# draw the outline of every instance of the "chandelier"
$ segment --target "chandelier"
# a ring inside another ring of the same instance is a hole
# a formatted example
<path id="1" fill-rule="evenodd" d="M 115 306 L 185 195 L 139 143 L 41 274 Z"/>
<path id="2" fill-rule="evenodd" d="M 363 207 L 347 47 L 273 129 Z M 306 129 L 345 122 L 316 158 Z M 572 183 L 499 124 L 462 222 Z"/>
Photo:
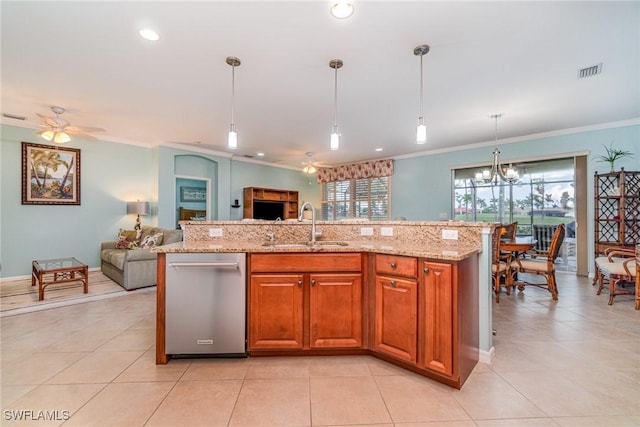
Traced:
<path id="1" fill-rule="evenodd" d="M 512 183 L 516 182 L 519 178 L 519 175 L 516 169 L 510 163 L 508 167 L 501 166 L 500 161 L 500 152 L 497 147 L 498 135 L 498 118 L 502 116 L 502 114 L 494 114 L 489 117 L 495 119 L 495 135 L 496 147 L 493 152 L 493 159 L 491 169 L 484 169 L 483 171 L 475 173 L 475 179 L 476 183 L 481 184 L 485 183 L 486 184 L 491 183 L 495 186 L 500 179 L 505 182 Z"/>

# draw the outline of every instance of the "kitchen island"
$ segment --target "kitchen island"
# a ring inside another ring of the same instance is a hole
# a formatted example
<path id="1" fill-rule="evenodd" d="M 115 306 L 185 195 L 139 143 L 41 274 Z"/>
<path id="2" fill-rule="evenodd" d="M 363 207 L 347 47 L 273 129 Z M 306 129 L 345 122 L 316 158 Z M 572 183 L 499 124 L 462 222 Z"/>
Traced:
<path id="1" fill-rule="evenodd" d="M 426 222 L 318 222 L 317 226 L 323 237 L 309 245 L 309 223 L 288 221 L 182 222 L 186 241 L 157 248 L 158 264 L 156 362 L 163 365 L 171 358 L 165 352 L 166 253 L 247 253 L 247 350 L 250 356 L 369 354 L 453 387 L 460 388 L 479 360 L 479 276 L 483 237 L 494 225 L 482 223 Z"/>

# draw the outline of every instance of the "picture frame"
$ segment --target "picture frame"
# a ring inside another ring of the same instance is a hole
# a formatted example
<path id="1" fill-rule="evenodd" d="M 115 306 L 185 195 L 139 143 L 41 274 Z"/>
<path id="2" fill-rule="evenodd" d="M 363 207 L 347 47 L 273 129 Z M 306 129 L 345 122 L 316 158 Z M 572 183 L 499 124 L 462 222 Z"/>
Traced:
<path id="1" fill-rule="evenodd" d="M 206 187 L 192 187 L 184 186 L 180 188 L 180 202 L 206 202 Z"/>
<path id="2" fill-rule="evenodd" d="M 81 205 L 81 160 L 80 149 L 22 142 L 21 170 L 22 174 L 22 205 Z"/>

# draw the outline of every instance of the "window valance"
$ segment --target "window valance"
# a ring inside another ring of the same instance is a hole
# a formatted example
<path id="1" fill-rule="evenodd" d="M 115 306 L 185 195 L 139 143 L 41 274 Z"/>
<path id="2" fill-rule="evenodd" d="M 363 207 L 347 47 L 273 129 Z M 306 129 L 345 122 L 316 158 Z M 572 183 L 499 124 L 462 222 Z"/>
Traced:
<path id="1" fill-rule="evenodd" d="M 331 168 L 318 168 L 317 181 L 321 183 L 341 181 L 353 179 L 363 179 L 370 178 L 385 177 L 393 175 L 393 160 L 390 159 L 386 160 L 382 160 L 365 162 L 353 164 L 343 165 Z"/>

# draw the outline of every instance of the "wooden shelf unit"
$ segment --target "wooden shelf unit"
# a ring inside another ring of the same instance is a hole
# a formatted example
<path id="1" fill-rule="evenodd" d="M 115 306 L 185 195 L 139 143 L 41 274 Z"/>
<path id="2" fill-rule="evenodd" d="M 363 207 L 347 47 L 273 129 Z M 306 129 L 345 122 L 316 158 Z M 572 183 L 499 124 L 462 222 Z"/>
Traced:
<path id="1" fill-rule="evenodd" d="M 285 218 L 281 219 L 293 219 L 298 217 L 298 191 L 276 189 L 255 187 L 248 187 L 244 189 L 243 214 L 243 218 L 254 218 L 254 213 L 253 209 L 254 205 L 254 201 L 283 202 Z"/>
<path id="2" fill-rule="evenodd" d="M 594 178 L 594 248 L 596 257 L 602 255 L 607 248 L 633 248 L 636 243 L 640 242 L 640 172 L 634 171 L 625 171 L 623 167 L 620 171 L 599 174 L 596 172 Z"/>

